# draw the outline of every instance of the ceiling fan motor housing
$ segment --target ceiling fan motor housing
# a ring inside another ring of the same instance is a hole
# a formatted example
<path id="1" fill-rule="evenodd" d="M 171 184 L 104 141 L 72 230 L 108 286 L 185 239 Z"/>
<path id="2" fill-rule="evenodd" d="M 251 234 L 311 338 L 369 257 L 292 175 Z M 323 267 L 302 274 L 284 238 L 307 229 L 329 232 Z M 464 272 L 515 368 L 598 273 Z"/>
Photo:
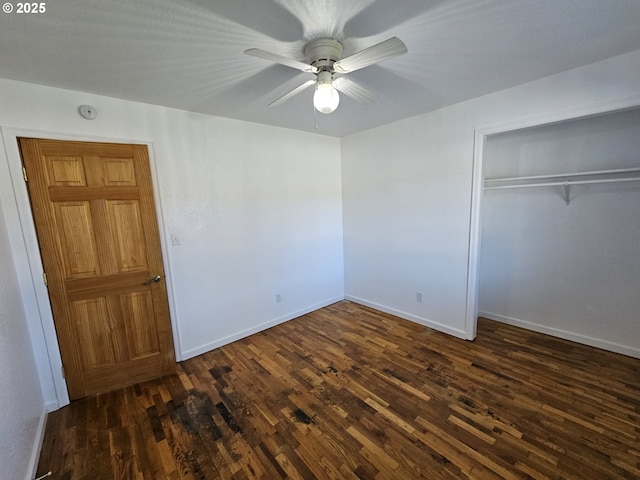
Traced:
<path id="1" fill-rule="evenodd" d="M 310 42 L 305 48 L 305 55 L 307 58 L 308 63 L 316 67 L 322 71 L 332 71 L 332 67 L 334 63 L 342 58 L 343 51 L 343 47 L 341 43 L 334 39 L 326 38 L 322 38 Z"/>

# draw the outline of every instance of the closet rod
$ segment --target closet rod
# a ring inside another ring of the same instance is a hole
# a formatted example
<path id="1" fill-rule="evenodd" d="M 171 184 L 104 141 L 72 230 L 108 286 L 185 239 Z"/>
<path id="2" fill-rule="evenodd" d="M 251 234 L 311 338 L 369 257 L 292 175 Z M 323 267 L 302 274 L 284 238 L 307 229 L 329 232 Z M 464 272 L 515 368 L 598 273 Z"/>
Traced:
<path id="1" fill-rule="evenodd" d="M 573 173 L 555 174 L 531 176 L 501 178 L 489 179 L 485 179 L 485 183 L 494 182 L 520 181 L 550 178 L 562 178 L 584 176 L 602 175 L 623 174 L 640 172 L 640 168 L 629 168 L 627 169 L 618 169 L 608 170 L 592 171 Z"/>
<path id="2" fill-rule="evenodd" d="M 588 180 L 567 181 L 561 182 L 558 181 L 554 182 L 548 182 L 512 185 L 485 186 L 485 190 L 508 189 L 537 187 L 575 185 L 606 183 L 625 182 L 640 181 L 640 177 L 632 177 L 628 178 L 610 179 Z"/>

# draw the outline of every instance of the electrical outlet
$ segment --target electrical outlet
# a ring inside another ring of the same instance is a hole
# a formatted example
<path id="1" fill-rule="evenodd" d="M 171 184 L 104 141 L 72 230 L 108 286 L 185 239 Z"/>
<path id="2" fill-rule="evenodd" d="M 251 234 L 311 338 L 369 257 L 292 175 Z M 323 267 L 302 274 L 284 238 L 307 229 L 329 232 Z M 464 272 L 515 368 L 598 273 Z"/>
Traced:
<path id="1" fill-rule="evenodd" d="M 416 292 L 416 301 L 420 303 L 424 302 L 423 301 L 423 293 L 421 292 Z"/>
<path id="2" fill-rule="evenodd" d="M 281 303 L 282 301 L 282 295 L 280 294 L 276 294 L 275 297 L 275 302 L 277 303 Z"/>

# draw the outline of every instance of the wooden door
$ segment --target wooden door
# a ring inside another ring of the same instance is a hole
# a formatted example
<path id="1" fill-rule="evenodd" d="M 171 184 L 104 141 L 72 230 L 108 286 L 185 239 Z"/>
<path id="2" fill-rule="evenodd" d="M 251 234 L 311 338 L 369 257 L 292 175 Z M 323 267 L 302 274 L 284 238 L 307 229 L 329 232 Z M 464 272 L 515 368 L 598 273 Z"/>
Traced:
<path id="1" fill-rule="evenodd" d="M 147 149 L 144 145 L 75 142 L 23 138 L 19 141 L 26 172 L 28 189 L 70 398 L 75 399 L 172 373 L 175 364 L 170 321 Z"/>

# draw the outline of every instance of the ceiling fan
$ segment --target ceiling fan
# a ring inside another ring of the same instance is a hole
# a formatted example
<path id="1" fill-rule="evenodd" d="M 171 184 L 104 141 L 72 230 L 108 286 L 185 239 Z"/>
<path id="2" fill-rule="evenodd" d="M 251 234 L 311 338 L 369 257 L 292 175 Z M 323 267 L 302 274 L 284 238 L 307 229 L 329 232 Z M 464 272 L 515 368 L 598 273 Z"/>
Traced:
<path id="1" fill-rule="evenodd" d="M 377 99 L 377 95 L 346 77 L 340 76 L 400 55 L 407 53 L 407 46 L 395 36 L 382 42 L 343 58 L 343 45 L 334 38 L 322 38 L 314 40 L 307 44 L 304 51 L 308 63 L 288 58 L 268 51 L 256 48 L 246 49 L 245 54 L 260 58 L 316 75 L 316 79 L 307 81 L 273 101 L 269 106 L 275 106 L 280 104 L 313 85 L 316 85 L 313 102 L 315 109 L 324 114 L 332 113 L 339 106 L 339 91 L 359 102 L 365 104 L 373 103 Z"/>

